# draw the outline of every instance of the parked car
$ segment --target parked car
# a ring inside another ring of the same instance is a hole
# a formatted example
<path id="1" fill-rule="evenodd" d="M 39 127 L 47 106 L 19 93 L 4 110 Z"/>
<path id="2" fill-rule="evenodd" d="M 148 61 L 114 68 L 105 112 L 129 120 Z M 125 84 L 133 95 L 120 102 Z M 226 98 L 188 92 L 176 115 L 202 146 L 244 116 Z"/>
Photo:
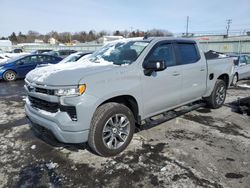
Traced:
<path id="1" fill-rule="evenodd" d="M 15 58 L 20 57 L 25 55 L 29 55 L 31 53 L 26 52 L 22 52 L 24 51 L 20 48 L 16 48 L 12 50 L 9 52 L 3 53 L 1 54 L 8 58 Z"/>
<path id="2" fill-rule="evenodd" d="M 57 51 L 51 51 L 46 53 L 46 54 L 56 56 L 63 58 L 67 57 L 68 56 L 73 53 L 78 52 L 74 50 L 59 50 Z"/>
<path id="3" fill-rule="evenodd" d="M 0 63 L 6 62 L 9 58 L 8 58 L 5 56 L 1 54 L 0 55 Z"/>
<path id="4" fill-rule="evenodd" d="M 232 81 L 232 85 L 236 86 L 238 81 L 243 79 L 250 78 L 250 56 L 245 54 L 242 54 L 238 55 L 229 55 L 234 58 L 234 62 L 235 66 L 233 79 Z"/>
<path id="5" fill-rule="evenodd" d="M 86 56 L 92 54 L 92 52 L 78 52 L 74 53 L 65 58 L 61 61 L 58 63 L 64 63 L 75 62 L 81 59 L 81 58 Z"/>
<path id="6" fill-rule="evenodd" d="M 36 50 L 31 52 L 31 54 L 41 54 L 49 52 L 53 51 L 52 50 L 46 49 L 39 49 L 41 50 Z"/>
<path id="7" fill-rule="evenodd" d="M 88 57 L 84 63 L 80 62 L 60 64 L 54 65 L 33 70 L 26 76 L 25 85 L 28 97 L 26 100 L 25 111 L 35 129 L 50 132 L 60 141 L 66 143 L 81 143 L 86 142 L 94 152 L 102 156 L 113 156 L 123 151 L 128 145 L 132 139 L 136 124 L 141 124 L 159 114 L 198 100 L 205 100 L 210 107 L 215 109 L 222 106 L 226 97 L 226 91 L 231 81 L 233 73 L 233 62 L 231 58 L 207 60 L 195 41 L 190 39 L 162 38 L 147 38 L 149 39 L 123 40 L 108 44 Z"/>
<path id="8" fill-rule="evenodd" d="M 0 79 L 3 79 L 7 81 L 13 81 L 17 79 L 18 78 L 24 78 L 28 72 L 32 70 L 39 64 L 43 64 L 50 63 L 54 64 L 57 63 L 62 60 L 62 58 L 48 55 L 44 55 L 43 54 L 39 55 L 28 55 L 15 58 L 9 60 L 3 63 L 0 63 Z"/>
<path id="9" fill-rule="evenodd" d="M 16 48 L 14 49 L 9 53 L 23 53 L 23 50 L 20 48 Z"/>

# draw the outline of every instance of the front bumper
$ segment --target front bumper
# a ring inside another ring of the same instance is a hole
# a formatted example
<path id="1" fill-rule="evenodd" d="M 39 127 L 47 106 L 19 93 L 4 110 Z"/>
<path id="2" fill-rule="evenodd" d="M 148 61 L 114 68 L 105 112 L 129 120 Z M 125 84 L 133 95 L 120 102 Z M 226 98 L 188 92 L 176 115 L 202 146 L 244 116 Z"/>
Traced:
<path id="1" fill-rule="evenodd" d="M 27 115 L 31 122 L 47 129 L 61 142 L 66 143 L 83 143 L 88 141 L 88 136 L 91 123 L 93 115 L 95 111 L 97 98 L 91 95 L 85 94 L 81 96 L 75 97 L 59 97 L 43 91 L 54 89 L 54 87 L 39 85 L 32 83 L 28 83 L 25 87 L 28 96 L 26 99 L 25 111 Z M 66 110 L 60 107 L 73 107 L 77 118 L 72 118 L 72 111 Z M 36 98 L 38 100 L 33 101 L 32 98 Z M 36 89 L 39 88 L 39 91 Z"/>
<path id="2" fill-rule="evenodd" d="M 6 70 L 0 69 L 0 80 L 4 79 L 3 78 L 3 75 L 5 71 Z"/>
<path id="3" fill-rule="evenodd" d="M 69 131 L 65 131 L 61 129 L 57 123 L 53 121 L 43 117 L 40 115 L 36 114 L 35 109 L 31 109 L 33 108 L 27 104 L 25 106 L 25 110 L 26 114 L 31 122 L 31 125 L 36 125 L 36 124 L 47 129 L 51 131 L 57 140 L 64 143 L 82 143 L 87 142 L 88 138 L 89 130 L 79 131 L 75 131 L 73 132 Z"/>

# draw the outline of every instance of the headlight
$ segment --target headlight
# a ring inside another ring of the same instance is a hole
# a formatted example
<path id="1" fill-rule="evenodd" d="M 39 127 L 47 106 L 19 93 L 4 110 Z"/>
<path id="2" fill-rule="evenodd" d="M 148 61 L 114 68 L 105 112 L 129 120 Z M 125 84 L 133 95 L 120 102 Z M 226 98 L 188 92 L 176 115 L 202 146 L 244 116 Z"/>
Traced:
<path id="1" fill-rule="evenodd" d="M 77 96 L 81 95 L 85 92 L 86 88 L 86 85 L 84 84 L 82 85 L 80 85 L 76 88 L 70 88 L 56 89 L 55 91 L 55 95 L 60 96 Z"/>

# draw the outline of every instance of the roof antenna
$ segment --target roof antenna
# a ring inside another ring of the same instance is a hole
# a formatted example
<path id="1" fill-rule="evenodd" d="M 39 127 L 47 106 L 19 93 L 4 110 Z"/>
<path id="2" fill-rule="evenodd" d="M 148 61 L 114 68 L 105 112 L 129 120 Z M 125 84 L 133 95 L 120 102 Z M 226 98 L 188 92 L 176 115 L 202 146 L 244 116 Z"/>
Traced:
<path id="1" fill-rule="evenodd" d="M 148 38 L 148 33 L 146 32 L 144 37 L 143 40 L 149 39 Z"/>

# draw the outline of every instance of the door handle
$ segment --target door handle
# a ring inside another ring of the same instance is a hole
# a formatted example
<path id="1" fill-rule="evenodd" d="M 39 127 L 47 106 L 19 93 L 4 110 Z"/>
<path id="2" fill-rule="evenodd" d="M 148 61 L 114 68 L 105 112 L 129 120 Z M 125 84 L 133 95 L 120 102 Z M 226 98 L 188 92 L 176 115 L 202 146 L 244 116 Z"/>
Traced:
<path id="1" fill-rule="evenodd" d="M 176 72 L 175 72 L 171 75 L 175 76 L 179 76 L 181 74 Z"/>
<path id="2" fill-rule="evenodd" d="M 200 71 L 205 71 L 205 68 L 201 68 Z"/>

